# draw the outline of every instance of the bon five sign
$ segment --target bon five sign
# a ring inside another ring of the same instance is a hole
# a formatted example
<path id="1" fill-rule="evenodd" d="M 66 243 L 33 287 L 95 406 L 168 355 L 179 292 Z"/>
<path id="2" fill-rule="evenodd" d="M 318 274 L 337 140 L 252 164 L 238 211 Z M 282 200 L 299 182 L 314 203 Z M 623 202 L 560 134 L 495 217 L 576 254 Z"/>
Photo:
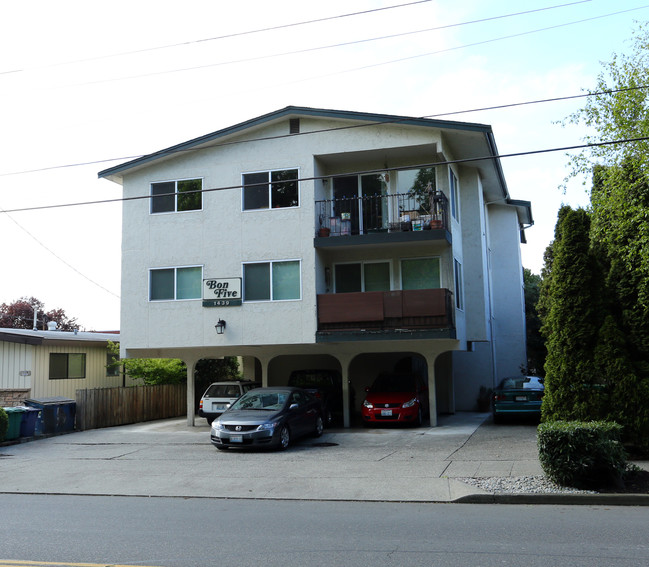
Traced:
<path id="1" fill-rule="evenodd" d="M 203 280 L 203 307 L 210 307 L 239 306 L 242 304 L 242 278 L 210 278 Z"/>

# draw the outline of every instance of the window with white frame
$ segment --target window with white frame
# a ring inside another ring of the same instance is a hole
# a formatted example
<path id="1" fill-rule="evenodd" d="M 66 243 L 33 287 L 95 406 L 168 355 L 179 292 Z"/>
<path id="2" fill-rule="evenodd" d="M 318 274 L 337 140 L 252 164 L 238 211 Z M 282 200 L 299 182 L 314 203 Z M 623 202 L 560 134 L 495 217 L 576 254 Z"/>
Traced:
<path id="1" fill-rule="evenodd" d="M 202 209 L 202 179 L 187 179 L 179 180 L 151 183 L 151 214 L 174 212 L 193 211 Z"/>
<path id="2" fill-rule="evenodd" d="M 256 210 L 274 208 L 282 208 L 297 207 L 299 202 L 298 169 L 286 169 L 248 173 L 244 173 L 242 177 L 242 210 Z"/>
<path id="3" fill-rule="evenodd" d="M 301 299 L 301 262 L 297 260 L 280 261 L 245 263 L 243 269 L 244 301 L 270 301 L 297 300 Z"/>
<path id="4" fill-rule="evenodd" d="M 436 289 L 441 288 L 440 262 L 439 257 L 427 257 L 423 258 L 401 259 L 401 272 L 402 290 L 409 290 Z"/>
<path id="5" fill-rule="evenodd" d="M 391 287 L 390 264 L 388 261 L 378 261 L 374 262 L 361 262 L 338 264 L 334 266 L 334 272 L 335 293 L 363 292 L 376 291 L 389 291 Z"/>
<path id="6" fill-rule="evenodd" d="M 151 269 L 149 272 L 149 301 L 201 299 L 202 295 L 202 272 L 203 270 L 201 266 L 189 266 L 187 267 L 175 267 Z"/>
<path id="7" fill-rule="evenodd" d="M 86 378 L 86 353 L 50 353 L 49 366 L 49 379 L 82 379 Z"/>
<path id="8" fill-rule="evenodd" d="M 455 288 L 455 302 L 456 308 L 461 310 L 464 308 L 463 303 L 463 273 L 461 264 L 458 260 L 454 259 L 454 266 Z"/>
<path id="9" fill-rule="evenodd" d="M 459 203 L 458 186 L 458 182 L 457 178 L 455 174 L 451 168 L 449 168 L 449 179 L 450 201 L 450 205 L 452 216 L 457 220 L 459 220 Z"/>

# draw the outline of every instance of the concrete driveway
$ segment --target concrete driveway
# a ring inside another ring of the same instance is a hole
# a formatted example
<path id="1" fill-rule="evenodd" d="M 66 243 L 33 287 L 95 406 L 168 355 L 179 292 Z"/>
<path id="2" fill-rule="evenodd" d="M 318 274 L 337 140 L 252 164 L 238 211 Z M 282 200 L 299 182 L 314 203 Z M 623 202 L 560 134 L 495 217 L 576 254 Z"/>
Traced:
<path id="1" fill-rule="evenodd" d="M 183 419 L 165 420 L 68 434 L 0 448 L 0 491 L 6 493 L 40 493 L 239 498 L 448 502 L 484 492 L 455 479 L 462 477 L 542 475 L 536 451 L 536 426 L 532 424 L 493 425 L 488 414 L 460 413 L 441 418 L 435 428 L 326 430 L 320 439 L 307 438 L 297 442 L 285 452 L 233 450 L 220 452 L 209 441 L 209 425 L 197 417 L 196 427 L 188 427 Z"/>

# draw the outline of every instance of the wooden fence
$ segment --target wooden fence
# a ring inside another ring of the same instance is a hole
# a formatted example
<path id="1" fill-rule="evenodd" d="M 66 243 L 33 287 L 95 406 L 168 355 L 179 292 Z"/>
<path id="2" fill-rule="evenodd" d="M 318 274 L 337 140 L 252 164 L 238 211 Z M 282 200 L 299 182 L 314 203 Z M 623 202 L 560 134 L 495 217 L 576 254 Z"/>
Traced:
<path id="1" fill-rule="evenodd" d="M 187 395 L 186 384 L 171 385 L 139 386 L 96 389 L 82 389 L 76 391 L 76 430 L 83 430 L 114 426 L 182 416 L 186 415 L 187 409 Z"/>

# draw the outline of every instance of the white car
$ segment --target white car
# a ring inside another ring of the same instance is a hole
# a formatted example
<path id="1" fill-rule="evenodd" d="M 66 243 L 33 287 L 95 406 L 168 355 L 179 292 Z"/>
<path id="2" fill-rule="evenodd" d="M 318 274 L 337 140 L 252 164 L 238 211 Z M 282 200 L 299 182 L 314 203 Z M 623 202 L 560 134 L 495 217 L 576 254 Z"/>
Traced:
<path id="1" fill-rule="evenodd" d="M 249 381 L 226 381 L 213 383 L 207 388 L 200 401 L 198 415 L 205 418 L 210 425 L 215 418 L 219 417 L 230 405 L 245 393 L 252 389 L 260 386 L 260 383 Z"/>

